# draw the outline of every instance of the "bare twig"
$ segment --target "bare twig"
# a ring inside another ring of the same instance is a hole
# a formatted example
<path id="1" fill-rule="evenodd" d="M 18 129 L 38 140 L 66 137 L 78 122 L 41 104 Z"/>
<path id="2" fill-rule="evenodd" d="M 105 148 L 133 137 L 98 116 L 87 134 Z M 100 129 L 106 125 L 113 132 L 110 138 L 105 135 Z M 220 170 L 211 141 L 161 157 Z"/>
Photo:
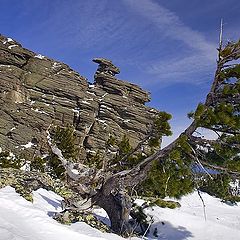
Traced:
<path id="1" fill-rule="evenodd" d="M 204 218 L 206 222 L 206 211 L 205 206 L 206 208 L 204 201 L 202 197 L 199 189 L 197 189 L 198 194 L 202 202 L 203 206 Z"/>
<path id="2" fill-rule="evenodd" d="M 223 30 L 223 19 L 221 19 L 220 28 L 219 42 L 219 53 L 222 49 L 222 45 L 223 41 L 222 42 Z"/>

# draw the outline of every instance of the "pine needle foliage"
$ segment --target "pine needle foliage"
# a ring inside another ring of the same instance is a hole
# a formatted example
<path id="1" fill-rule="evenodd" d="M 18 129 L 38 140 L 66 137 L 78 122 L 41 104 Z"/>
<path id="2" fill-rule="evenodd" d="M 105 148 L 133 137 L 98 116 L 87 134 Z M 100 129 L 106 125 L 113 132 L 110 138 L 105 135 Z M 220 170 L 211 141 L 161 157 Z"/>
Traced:
<path id="1" fill-rule="evenodd" d="M 11 168 L 20 169 L 23 165 L 23 160 L 21 160 L 21 159 L 11 155 L 12 154 L 8 151 L 4 151 L 0 153 L 0 167 L 3 168 Z"/>
<path id="2" fill-rule="evenodd" d="M 52 134 L 53 144 L 57 144 L 56 145 L 61 151 L 65 159 L 73 161 L 76 159 L 78 150 L 77 149 L 75 144 L 76 142 L 76 138 L 74 134 L 74 128 L 70 126 L 64 127 L 57 126 L 52 130 Z M 48 158 L 47 167 L 49 172 L 52 177 L 63 179 L 65 178 L 65 169 L 62 164 L 57 155 L 53 153 L 51 153 L 51 154 Z"/>

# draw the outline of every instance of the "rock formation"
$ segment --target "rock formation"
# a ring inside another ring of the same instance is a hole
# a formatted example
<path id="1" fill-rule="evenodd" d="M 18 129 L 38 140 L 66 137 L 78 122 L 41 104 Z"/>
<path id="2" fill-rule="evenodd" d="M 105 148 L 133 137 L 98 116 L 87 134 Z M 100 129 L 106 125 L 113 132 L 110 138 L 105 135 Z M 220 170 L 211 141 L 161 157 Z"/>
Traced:
<path id="1" fill-rule="evenodd" d="M 134 147 L 147 133 L 149 125 L 158 111 L 144 105 L 150 100 L 149 94 L 138 86 L 125 81 L 119 80 L 114 76 L 121 71 L 112 62 L 102 58 L 95 58 L 93 61 L 99 65 L 94 78 L 94 82 L 91 86 L 85 77 L 74 71 L 69 66 L 23 48 L 18 42 L 0 35 L 0 146 L 2 150 L 8 150 L 15 154 L 24 158 L 48 154 L 49 150 L 47 142 L 47 131 L 51 125 L 65 126 L 70 125 L 74 126 L 77 139 L 76 145 L 79 147 L 79 158 L 84 159 L 87 153 L 93 153 L 99 150 L 104 153 L 106 141 L 109 139 L 110 135 L 115 137 L 120 140 L 124 134 L 127 136 Z"/>

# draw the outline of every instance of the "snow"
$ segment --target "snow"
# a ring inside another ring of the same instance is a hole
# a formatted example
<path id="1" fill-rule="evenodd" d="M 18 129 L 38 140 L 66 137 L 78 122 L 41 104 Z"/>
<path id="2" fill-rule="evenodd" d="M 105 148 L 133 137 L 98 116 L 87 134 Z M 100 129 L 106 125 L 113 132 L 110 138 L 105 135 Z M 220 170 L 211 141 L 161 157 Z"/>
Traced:
<path id="1" fill-rule="evenodd" d="M 30 141 L 31 142 L 26 143 L 28 144 L 22 145 L 21 144 L 22 147 L 26 148 L 30 148 L 35 145 Z"/>
<path id="2" fill-rule="evenodd" d="M 155 207 L 152 209 L 148 209 L 149 214 L 153 215 L 155 223 L 151 230 L 153 232 L 154 228 L 157 227 L 160 239 L 170 239 L 174 240 L 183 239 L 210 240 L 224 240 L 226 239 L 231 240 L 240 239 L 240 231 L 239 227 L 240 223 L 240 204 L 232 206 L 222 203 L 220 199 L 211 196 L 206 193 L 201 193 L 206 209 L 206 220 L 205 222 L 203 205 L 199 197 L 197 191 L 184 197 L 179 201 L 182 206 L 178 209 L 171 209 Z"/>
<path id="3" fill-rule="evenodd" d="M 200 137 L 200 136 L 204 138 L 204 139 L 211 140 L 216 140 L 219 136 L 215 131 L 204 128 L 199 127 L 194 134 L 195 136 Z"/>
<path id="4" fill-rule="evenodd" d="M 61 66 L 61 63 L 55 62 L 54 61 L 52 68 L 53 69 L 54 69 Z"/>
<path id="5" fill-rule="evenodd" d="M 7 40 L 2 43 L 5 44 L 8 42 L 13 42 L 13 39 L 9 38 L 7 38 Z"/>
<path id="6" fill-rule="evenodd" d="M 98 122 L 105 124 L 106 122 L 106 120 L 96 119 Z"/>
<path id="7" fill-rule="evenodd" d="M 96 96 L 96 94 L 88 91 L 86 91 L 88 94 Z"/>
<path id="8" fill-rule="evenodd" d="M 7 187 L 0 189 L 0 240 L 64 240 L 68 239 L 75 240 L 96 240 L 94 239 L 125 240 L 115 234 L 103 233 L 82 222 L 75 223 L 70 225 L 62 225 L 51 218 L 55 213 L 61 211 L 61 202 L 62 198 L 53 192 L 43 189 L 39 189 L 33 193 L 33 203 L 27 201 L 14 191 L 13 187 Z M 201 240 L 235 240 L 240 239 L 240 231 L 239 227 L 240 221 L 240 204 L 231 206 L 221 202 L 220 199 L 212 197 L 206 193 L 202 193 L 202 197 L 206 206 L 206 222 L 204 218 L 202 203 L 197 193 L 197 191 L 184 197 L 180 201 L 181 207 L 177 209 L 170 209 L 157 207 L 149 208 L 145 211 L 153 216 L 154 222 L 150 230 L 150 236 L 157 230 L 158 237 L 146 237 L 149 239 L 186 240 L 190 239 Z M 95 209 L 95 214 L 105 222 L 109 223 L 106 213 L 101 209 Z M 140 199 L 134 201 L 141 206 L 145 202 Z M 130 238 L 134 240 L 141 238 Z"/>
<path id="9" fill-rule="evenodd" d="M 11 49 L 15 47 L 17 47 L 19 46 L 15 44 L 13 45 L 8 46 L 8 49 Z"/>
<path id="10" fill-rule="evenodd" d="M 34 56 L 35 58 L 44 59 L 45 56 L 41 55 L 42 54 L 38 54 Z"/>
<path id="11" fill-rule="evenodd" d="M 31 170 L 30 163 L 31 165 L 31 161 L 26 161 L 25 164 L 19 169 L 26 171 L 30 171 Z M 23 158 L 23 160 L 24 160 L 24 159 Z"/>
<path id="12" fill-rule="evenodd" d="M 72 109 L 73 112 L 76 113 L 76 116 L 79 117 L 81 111 L 78 107 L 77 109 Z"/>
<path id="13" fill-rule="evenodd" d="M 12 65 L 8 65 L 0 64 L 0 67 L 5 67 L 10 68 L 11 66 Z"/>
<path id="14" fill-rule="evenodd" d="M 101 97 L 103 98 L 107 95 L 109 94 L 107 93 L 106 93 Z"/>
<path id="15" fill-rule="evenodd" d="M 46 153 L 42 155 L 42 157 L 43 159 L 49 156 L 50 155 Z"/>
<path id="16" fill-rule="evenodd" d="M 92 104 L 86 101 L 82 100 L 81 102 L 85 104 L 89 105 Z"/>
<path id="17" fill-rule="evenodd" d="M 13 42 L 14 40 L 10 38 L 7 38 L 7 42 Z"/>
<path id="18" fill-rule="evenodd" d="M 5 158 L 9 160 L 11 159 L 15 159 L 16 158 L 15 154 L 13 154 L 10 150 L 9 154 L 10 155 Z"/>
<path id="19" fill-rule="evenodd" d="M 61 210 L 60 205 L 61 198 L 55 194 L 51 192 L 41 189 L 35 192 L 33 197 L 34 201 L 33 204 L 20 197 L 11 187 L 6 187 L 0 190 L 0 200 L 1 204 L 0 209 L 0 239 L 3 240 L 63 240 L 69 239 L 74 240 L 84 239 L 85 240 L 92 240 L 103 239 L 105 238 L 95 237 L 89 236 L 72 228 L 70 226 L 62 225 L 48 216 Z"/>
<path id="20" fill-rule="evenodd" d="M 100 108 L 109 109 L 107 110 L 111 110 L 113 109 L 103 104 L 102 105 L 101 103 Z"/>
<path id="21" fill-rule="evenodd" d="M 72 172 L 75 174 L 79 174 L 79 171 L 76 169 L 72 169 Z"/>
<path id="22" fill-rule="evenodd" d="M 50 115 L 44 111 L 40 110 L 37 108 L 31 108 L 31 110 L 35 111 L 35 112 L 47 115 Z"/>
<path id="23" fill-rule="evenodd" d="M 87 149 L 86 152 L 89 153 L 96 154 L 96 151 Z"/>

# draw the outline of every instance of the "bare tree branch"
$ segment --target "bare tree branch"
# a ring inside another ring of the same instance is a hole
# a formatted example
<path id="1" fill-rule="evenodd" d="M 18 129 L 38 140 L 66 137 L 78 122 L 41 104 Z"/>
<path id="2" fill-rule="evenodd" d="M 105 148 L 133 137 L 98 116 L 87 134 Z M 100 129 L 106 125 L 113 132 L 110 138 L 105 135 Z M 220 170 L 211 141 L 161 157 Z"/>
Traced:
<path id="1" fill-rule="evenodd" d="M 201 160 L 201 162 L 203 165 L 213 169 L 229 173 L 230 174 L 232 174 L 240 176 L 240 172 L 234 171 L 232 171 L 227 168 L 219 166 L 214 165 L 207 162 Z"/>

